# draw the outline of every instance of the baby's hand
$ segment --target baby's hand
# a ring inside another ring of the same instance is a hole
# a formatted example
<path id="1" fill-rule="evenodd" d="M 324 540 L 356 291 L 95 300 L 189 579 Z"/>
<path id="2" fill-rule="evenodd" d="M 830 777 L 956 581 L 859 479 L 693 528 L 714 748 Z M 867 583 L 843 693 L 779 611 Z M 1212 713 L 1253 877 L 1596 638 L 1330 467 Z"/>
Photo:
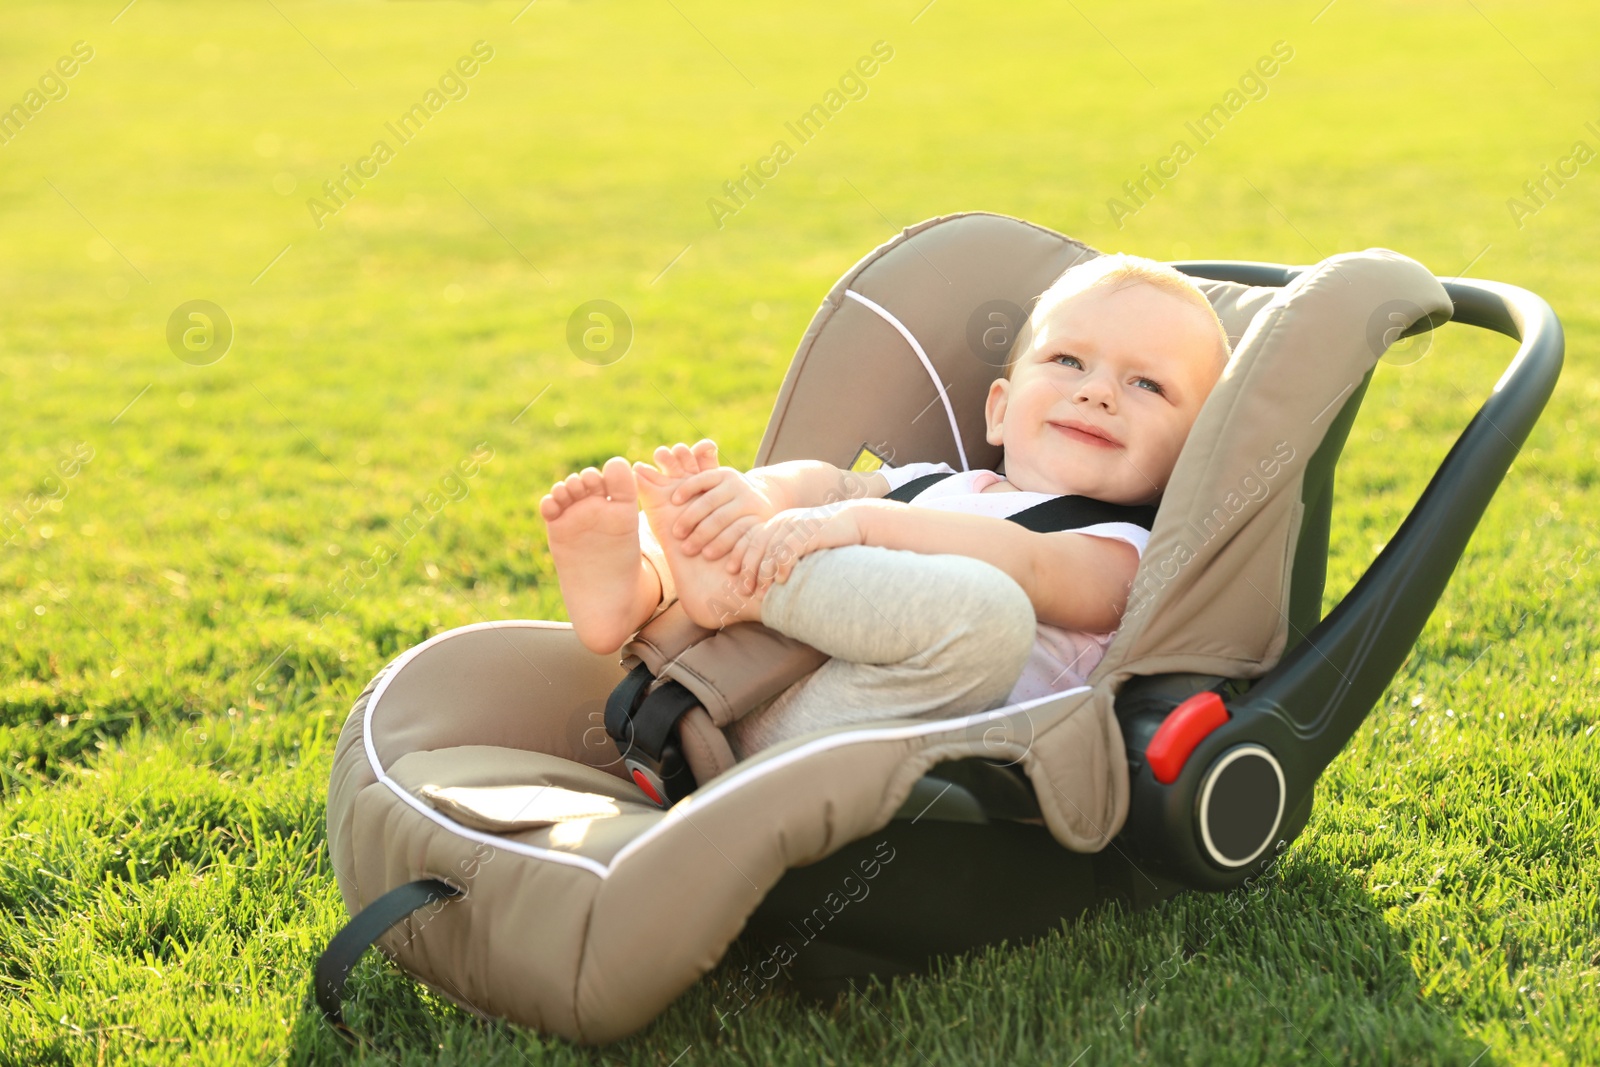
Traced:
<path id="1" fill-rule="evenodd" d="M 864 543 L 865 537 L 860 520 L 865 506 L 879 506 L 879 501 L 863 502 L 845 501 L 823 506 L 785 510 L 769 520 L 754 524 L 736 548 L 725 569 L 736 574 L 737 590 L 751 596 L 758 587 L 768 588 L 775 582 L 786 582 L 798 559 L 816 550 Z"/>
<path id="2" fill-rule="evenodd" d="M 683 479 L 673 491 L 672 504 L 685 506 L 673 525 L 672 536 L 682 539 L 683 553 L 692 556 L 703 553 L 706 559 L 714 560 L 726 555 L 747 531 L 757 523 L 770 518 L 780 510 L 771 491 L 760 478 L 717 464 L 716 445 L 708 439 L 694 445 L 693 455 L 698 464 L 698 472 Z"/>

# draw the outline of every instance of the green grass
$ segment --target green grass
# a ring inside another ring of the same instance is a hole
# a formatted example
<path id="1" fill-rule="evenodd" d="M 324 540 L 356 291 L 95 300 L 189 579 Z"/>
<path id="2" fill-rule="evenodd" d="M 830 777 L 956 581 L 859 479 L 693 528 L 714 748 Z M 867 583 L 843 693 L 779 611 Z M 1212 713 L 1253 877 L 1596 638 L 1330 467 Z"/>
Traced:
<path id="1" fill-rule="evenodd" d="M 21 0 L 7 4 L 0 44 L 0 105 L 17 101 L 79 39 L 96 54 L 0 153 L 0 507 L 32 513 L 0 564 L 0 1063 L 341 1062 L 351 1057 L 304 1004 L 312 961 L 345 917 L 327 857 L 322 824 L 333 742 L 353 697 L 390 656 L 440 630 L 489 618 L 563 618 L 535 502 L 555 477 L 609 455 L 712 434 L 733 463 L 749 464 L 796 340 L 837 275 L 901 227 L 936 214 L 979 208 L 1026 217 L 1112 251 L 1299 262 L 1373 245 L 1540 292 L 1564 318 L 1570 356 L 1560 388 L 1481 524 L 1411 658 L 1323 782 L 1311 826 L 1256 893 L 1183 897 L 1144 915 L 1095 914 L 1031 946 L 996 948 L 817 1009 L 782 987 L 717 1030 L 742 948 L 636 1038 L 597 1052 L 470 1017 L 370 954 L 355 974 L 352 1022 L 373 1039 L 361 1062 L 678 1063 L 1600 1063 L 1600 750 L 1596 713 L 1596 341 L 1600 336 L 1600 162 L 1591 163 L 1519 229 L 1505 203 L 1600 124 L 1592 5 L 1439 2 L 1140 6 L 866 3 L 835 10 L 707 3 L 583 4 L 459 3 L 207 3 Z M 1450 326 L 1420 363 L 1379 369 L 1342 466 L 1327 589 L 1332 605 L 1386 541 L 1511 354 L 1505 340 Z M 880 38 L 896 53 L 836 119 L 720 230 L 705 204 Z M 481 38 L 495 57 L 321 230 L 304 202 Z M 1280 38 L 1296 56 L 1122 231 L 1105 205 Z M 566 316 L 595 297 L 625 306 L 637 336 L 621 362 L 593 368 L 566 350 Z M 224 360 L 194 367 L 166 350 L 167 315 L 191 298 L 222 304 L 238 332 Z M 494 451 L 468 488 L 408 542 L 397 523 L 482 441 Z M 403 548 L 372 580 L 344 592 L 334 584 L 382 542 Z M 78 446 L 93 457 L 65 484 L 50 477 Z"/>

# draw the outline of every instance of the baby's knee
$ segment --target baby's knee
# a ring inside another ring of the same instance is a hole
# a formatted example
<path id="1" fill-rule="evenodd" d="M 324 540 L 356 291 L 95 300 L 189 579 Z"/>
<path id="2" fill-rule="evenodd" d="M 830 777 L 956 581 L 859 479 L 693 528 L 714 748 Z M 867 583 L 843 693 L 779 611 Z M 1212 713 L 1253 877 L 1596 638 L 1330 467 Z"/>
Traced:
<path id="1" fill-rule="evenodd" d="M 957 586 L 951 604 L 958 611 L 964 633 L 962 644 L 973 669 L 1013 681 L 1025 665 L 1035 640 L 1037 624 L 1032 604 L 1027 594 L 1015 580 L 999 568 L 980 560 L 962 557 L 958 573 L 951 575 Z"/>

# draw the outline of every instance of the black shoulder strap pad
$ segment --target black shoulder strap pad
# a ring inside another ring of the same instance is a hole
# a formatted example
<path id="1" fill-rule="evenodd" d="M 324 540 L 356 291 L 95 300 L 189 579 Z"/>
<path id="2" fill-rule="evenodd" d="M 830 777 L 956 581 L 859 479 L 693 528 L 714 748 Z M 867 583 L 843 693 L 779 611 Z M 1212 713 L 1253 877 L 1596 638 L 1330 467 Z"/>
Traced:
<path id="1" fill-rule="evenodd" d="M 913 479 L 890 491 L 884 498 L 904 503 L 908 503 L 917 495 L 935 483 L 949 477 L 954 477 L 953 473 L 936 472 Z"/>
<path id="2" fill-rule="evenodd" d="M 1119 505 L 1084 496 L 1069 495 L 1056 497 L 1008 516 L 1009 520 L 1036 532 L 1053 532 L 1077 529 L 1104 523 L 1129 523 L 1148 530 L 1152 528 L 1158 508 L 1152 505 Z M 955 475 L 937 472 L 913 479 L 886 494 L 885 498 L 908 504 L 916 496 L 937 482 Z"/>
<path id="3" fill-rule="evenodd" d="M 1069 495 L 1054 498 L 1011 515 L 1009 519 L 1037 532 L 1052 532 L 1076 529 L 1104 523 L 1129 523 L 1150 531 L 1158 509 L 1152 505 L 1135 506 L 1114 504 L 1085 496 Z"/>

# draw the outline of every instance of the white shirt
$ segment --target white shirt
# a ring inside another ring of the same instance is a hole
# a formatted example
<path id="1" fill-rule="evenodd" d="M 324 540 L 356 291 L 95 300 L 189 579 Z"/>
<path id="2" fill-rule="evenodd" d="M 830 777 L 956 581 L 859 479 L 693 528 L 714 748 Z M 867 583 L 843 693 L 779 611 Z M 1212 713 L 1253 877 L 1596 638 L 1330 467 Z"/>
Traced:
<path id="1" fill-rule="evenodd" d="M 954 474 L 921 491 L 910 503 L 921 508 L 985 515 L 1001 519 L 1062 495 L 1023 491 L 983 492 L 985 488 L 1005 479 L 991 470 L 972 470 L 958 473 L 945 463 L 913 463 L 898 467 L 884 466 L 878 470 L 889 482 L 890 492 L 913 479 L 932 473 Z M 1040 623 L 1037 627 L 1035 644 L 1027 662 L 1007 701 L 1008 705 L 1085 685 L 1087 677 L 1098 665 L 1116 632 L 1094 633 L 1071 631 Z M 1080 528 L 1071 532 L 1120 540 L 1134 546 L 1142 558 L 1150 532 L 1134 523 L 1106 522 Z"/>

